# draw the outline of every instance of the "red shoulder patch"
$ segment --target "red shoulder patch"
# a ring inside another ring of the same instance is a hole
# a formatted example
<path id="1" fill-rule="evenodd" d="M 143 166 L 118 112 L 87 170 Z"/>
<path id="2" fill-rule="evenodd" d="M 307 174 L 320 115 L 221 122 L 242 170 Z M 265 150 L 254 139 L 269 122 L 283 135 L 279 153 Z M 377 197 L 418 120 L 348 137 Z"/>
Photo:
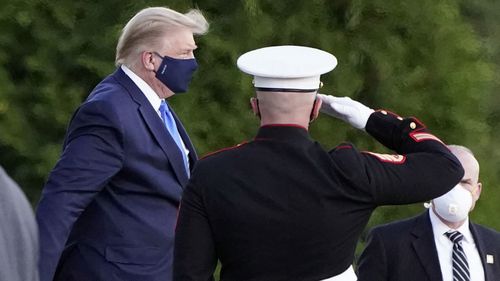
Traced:
<path id="1" fill-rule="evenodd" d="M 402 164 L 405 162 L 406 158 L 407 157 L 403 155 L 391 154 L 382 154 L 371 152 L 365 151 L 367 152 L 362 152 L 368 154 L 369 154 L 377 158 L 379 161 L 384 162 L 396 164 Z"/>
<path id="2" fill-rule="evenodd" d="M 234 146 L 223 148 L 213 152 L 208 153 L 201 158 L 202 159 L 206 158 L 213 155 L 217 154 L 221 152 L 230 150 L 238 148 L 248 143 L 248 141 L 244 141 L 244 142 L 238 144 Z"/>
<path id="3" fill-rule="evenodd" d="M 441 140 L 432 134 L 424 132 L 414 131 L 409 134 L 412 139 L 417 142 L 419 142 L 429 140 L 434 140 L 444 144 Z"/>

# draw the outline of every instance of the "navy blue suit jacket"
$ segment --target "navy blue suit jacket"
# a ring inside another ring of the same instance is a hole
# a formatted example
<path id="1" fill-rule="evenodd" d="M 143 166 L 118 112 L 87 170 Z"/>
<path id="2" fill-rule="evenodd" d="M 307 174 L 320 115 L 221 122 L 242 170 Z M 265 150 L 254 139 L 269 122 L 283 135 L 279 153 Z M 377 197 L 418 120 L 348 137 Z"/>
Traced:
<path id="1" fill-rule="evenodd" d="M 103 80 L 74 114 L 68 128 L 61 157 L 50 174 L 37 209 L 37 220 L 39 225 L 41 250 L 40 267 L 41 281 L 58 280 L 171 280 L 174 233 L 178 207 L 183 189 L 188 179 L 181 153 L 158 114 L 141 91 L 119 67 L 114 73 Z M 194 149 L 181 123 L 174 114 L 180 134 L 190 153 L 190 166 L 193 167 L 197 157 Z"/>
<path id="2" fill-rule="evenodd" d="M 437 250 L 435 245 L 432 227 L 428 211 L 416 217 L 376 227 L 371 231 L 368 243 L 360 258 L 358 270 L 358 281 L 443 281 Z M 495 281 L 500 280 L 500 233 L 479 225 L 470 223 L 469 227 L 474 238 L 483 266 L 486 281 Z M 487 262 L 487 255 L 491 255 L 495 258 L 492 264 Z"/>

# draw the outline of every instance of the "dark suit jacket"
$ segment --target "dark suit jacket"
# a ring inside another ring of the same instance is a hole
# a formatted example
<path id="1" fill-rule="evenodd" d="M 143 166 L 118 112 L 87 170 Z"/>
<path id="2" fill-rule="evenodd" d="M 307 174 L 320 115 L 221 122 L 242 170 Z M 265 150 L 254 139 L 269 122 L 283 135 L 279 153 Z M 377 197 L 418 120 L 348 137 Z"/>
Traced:
<path id="1" fill-rule="evenodd" d="M 188 179 L 183 163 L 182 155 L 158 114 L 141 91 L 125 73 L 119 68 L 99 84 L 75 113 L 68 128 L 61 157 L 52 171 L 44 188 L 37 210 L 37 219 L 40 229 L 41 257 L 40 268 L 42 281 L 63 280 L 170 280 L 175 226 L 177 211 L 183 189 Z M 180 134 L 190 153 L 191 167 L 196 160 L 196 153 L 182 125 L 174 114 Z"/>
<path id="2" fill-rule="evenodd" d="M 418 216 L 402 221 L 392 223 L 374 228 L 370 234 L 368 243 L 360 258 L 358 270 L 358 281 L 429 281 L 442 281 L 442 276 L 437 251 L 434 240 L 433 232 L 428 211 Z M 500 281 L 500 233 L 476 224 L 470 223 L 470 228 L 480 255 L 483 265 L 486 281 Z M 485 259 L 487 254 L 494 256 L 494 264 L 488 264 Z"/>

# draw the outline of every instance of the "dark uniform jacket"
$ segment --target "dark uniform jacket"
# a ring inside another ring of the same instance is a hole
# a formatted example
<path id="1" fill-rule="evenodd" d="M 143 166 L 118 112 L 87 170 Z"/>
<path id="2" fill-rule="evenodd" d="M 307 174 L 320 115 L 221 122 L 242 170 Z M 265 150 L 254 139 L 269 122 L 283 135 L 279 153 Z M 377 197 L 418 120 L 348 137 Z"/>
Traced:
<path id="1" fill-rule="evenodd" d="M 184 192 L 177 225 L 174 255 L 174 280 L 209 280 L 219 258 L 222 264 L 220 280 L 273 280 L 321 280 L 341 273 L 352 264 L 356 243 L 372 212 L 379 205 L 412 203 L 437 197 L 451 189 L 463 177 L 463 170 L 459 162 L 439 139 L 429 133 L 419 121 L 413 118 L 405 119 L 384 111 L 371 114 L 365 130 L 383 144 L 402 155 L 385 155 L 358 151 L 352 144 L 343 144 L 328 152 L 311 139 L 305 128 L 295 126 L 279 125 L 261 127 L 254 140 L 231 149 L 224 150 L 207 157 L 199 162 Z"/>
<path id="2" fill-rule="evenodd" d="M 427 211 L 417 217 L 377 227 L 371 231 L 369 241 L 360 259 L 358 281 L 443 281 L 437 250 L 434 239 L 432 225 Z M 500 281 L 500 233 L 471 222 L 469 226 L 482 262 L 486 281 Z M 488 262 L 488 255 L 494 258 Z"/>

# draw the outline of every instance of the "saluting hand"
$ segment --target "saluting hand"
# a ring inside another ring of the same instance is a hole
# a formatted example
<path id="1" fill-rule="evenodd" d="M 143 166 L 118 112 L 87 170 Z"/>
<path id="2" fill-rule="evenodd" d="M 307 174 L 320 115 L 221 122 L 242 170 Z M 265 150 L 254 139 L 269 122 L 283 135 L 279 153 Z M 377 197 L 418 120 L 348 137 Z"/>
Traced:
<path id="1" fill-rule="evenodd" d="M 369 117 L 374 111 L 374 110 L 364 105 L 363 104 L 348 97 L 337 97 L 329 95 L 319 94 L 318 93 L 318 97 L 322 100 L 321 112 L 340 119 L 348 123 L 352 126 L 356 128 L 364 130 Z"/>

